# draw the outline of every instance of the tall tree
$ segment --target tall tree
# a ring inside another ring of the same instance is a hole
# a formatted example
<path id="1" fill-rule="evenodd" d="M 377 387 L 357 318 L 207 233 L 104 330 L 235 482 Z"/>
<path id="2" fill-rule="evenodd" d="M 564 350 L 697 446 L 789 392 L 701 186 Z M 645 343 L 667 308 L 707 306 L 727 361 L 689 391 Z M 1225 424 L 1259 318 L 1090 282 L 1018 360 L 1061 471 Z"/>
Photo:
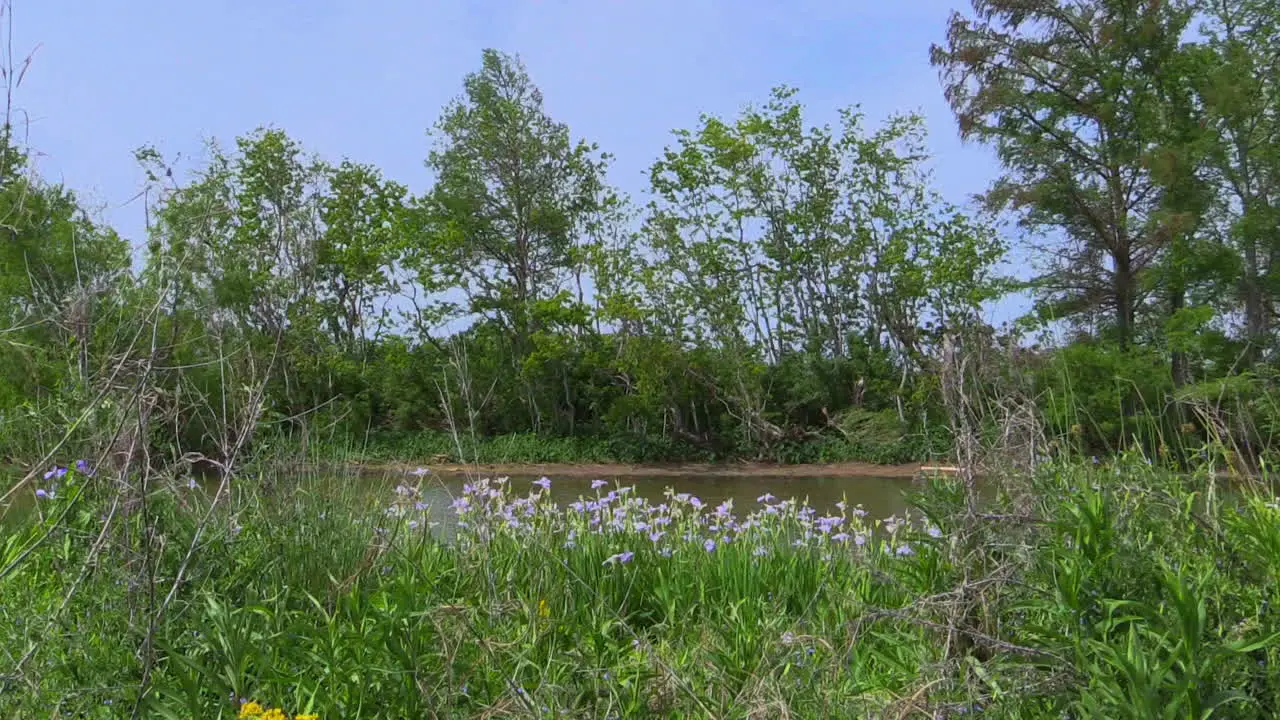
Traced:
<path id="1" fill-rule="evenodd" d="M 518 372 L 533 352 L 535 336 L 546 323 L 558 322 L 565 307 L 578 303 L 570 286 L 582 267 L 590 222 L 613 197 L 604 180 L 608 155 L 598 154 L 596 145 L 572 140 L 567 126 L 552 119 L 544 110 L 542 97 L 519 60 L 491 49 L 483 52 L 481 69 L 464 78 L 464 94 L 448 106 L 436 127 L 438 142 L 426 163 L 436 174 L 436 185 L 422 201 L 425 234 L 424 243 L 409 259 L 422 278 L 461 290 L 466 300 L 460 305 L 443 296 L 434 304 L 440 318 L 483 320 L 499 323 L 511 340 L 511 358 Z M 536 419 L 539 410 L 531 388 L 526 388 L 530 410 Z"/>
<path id="2" fill-rule="evenodd" d="M 406 187 L 395 182 L 384 180 L 378 170 L 370 166 L 346 161 L 327 172 L 328 191 L 319 200 L 323 233 L 319 239 L 316 258 L 322 313 L 334 341 L 349 348 L 366 341 L 371 328 L 376 333 L 386 326 L 388 319 L 385 305 L 378 305 L 396 289 L 394 268 L 404 244 Z"/>
<path id="3" fill-rule="evenodd" d="M 325 190 L 326 168 L 321 162 L 305 156 L 299 144 L 281 130 L 262 129 L 236 139 L 236 153 L 228 153 L 216 143 L 210 143 L 208 162 L 198 170 L 195 181 L 166 190 L 154 209 L 151 265 L 170 263 L 186 276 L 184 291 L 195 301 L 209 304 L 215 320 L 231 323 L 242 332 L 267 338 L 275 337 L 294 324 L 314 321 L 308 311 L 314 303 L 316 284 L 316 255 L 322 228 L 318 199 Z M 173 175 L 155 150 L 143 149 L 138 157 L 154 179 Z"/>
<path id="4" fill-rule="evenodd" d="M 261 129 L 238 138 L 232 153 L 211 142 L 208 158 L 191 181 L 164 188 L 152 210 L 152 239 L 145 279 L 166 294 L 165 303 L 171 326 L 161 342 L 188 366 L 216 366 L 230 381 L 208 376 L 195 392 L 206 399 L 193 403 L 172 398 L 172 414 L 237 411 L 240 388 L 265 383 L 278 417 L 298 417 L 334 396 L 321 362 L 324 319 L 317 260 L 324 232 L 321 199 L 328 191 L 328 168 L 280 129 Z M 142 149 L 138 157 L 156 182 L 173 175 L 155 150 Z M 173 381 L 180 386 L 190 380 L 176 373 Z M 218 447 L 229 447 L 229 438 L 215 438 Z"/>
<path id="5" fill-rule="evenodd" d="M 1123 347 L 1134 339 L 1137 316 L 1146 298 L 1142 276 L 1157 260 L 1168 234 L 1150 216 L 1162 210 L 1159 187 L 1150 170 L 1149 157 L 1163 149 L 1160 78 L 1179 51 L 1179 41 L 1192 15 L 1185 0 L 972 0 L 972 16 L 952 14 L 945 44 L 932 49 L 932 62 L 941 69 L 947 97 L 958 119 L 962 136 L 993 143 L 1007 171 L 986 196 L 995 208 L 1014 208 L 1028 229 L 1062 232 L 1066 242 L 1050 252 L 1049 271 L 1039 279 L 1046 312 L 1075 319 L 1101 309 L 1109 313 L 1114 337 Z"/>
<path id="6" fill-rule="evenodd" d="M 650 256 L 660 269 L 650 290 L 665 293 L 662 305 L 675 314 L 668 323 L 683 323 L 717 343 L 754 342 L 771 362 L 801 351 L 829 357 L 845 357 L 850 336 L 869 336 L 892 345 L 908 364 L 921 358 L 935 338 L 924 324 L 958 324 L 973 320 L 977 309 L 999 289 L 991 271 L 1004 250 L 992 231 L 943 201 L 931 187 L 921 117 L 896 115 L 873 133 L 864 131 L 860 113 L 844 110 L 840 127 L 804 127 L 802 109 L 789 88 L 778 88 L 767 106 L 747 109 L 734 123 L 706 116 L 696 131 L 677 131 L 677 148 L 669 149 L 650 171 L 655 197 L 649 220 Z"/>
<path id="7" fill-rule="evenodd" d="M 1250 360 L 1275 347 L 1274 322 L 1280 307 L 1280 5 L 1268 0 L 1199 0 L 1204 46 L 1202 70 L 1196 77 L 1203 126 L 1212 133 L 1212 145 L 1208 155 L 1213 179 L 1220 191 L 1215 218 L 1219 238 L 1237 259 L 1234 275 L 1236 292 L 1224 295 L 1243 306 L 1244 332 Z"/>
<path id="8" fill-rule="evenodd" d="M 644 235 L 648 245 L 640 262 L 653 315 L 652 331 L 672 335 L 677 342 L 714 349 L 728 358 L 718 396 L 735 410 L 755 439 L 774 430 L 765 419 L 765 388 L 751 365 L 762 362 L 776 365 L 798 357 L 848 359 L 854 342 L 891 349 L 905 378 L 920 367 L 943 327 L 970 323 L 979 307 L 998 290 L 990 272 L 1003 251 L 993 232 L 943 202 L 929 186 L 922 120 L 917 116 L 895 116 L 873 133 L 866 132 L 856 111 L 844 110 L 840 127 L 807 127 L 794 91 L 784 86 L 761 108 L 748 108 L 733 122 L 705 115 L 697 129 L 676 131 L 676 142 L 650 170 L 654 197 Z"/>

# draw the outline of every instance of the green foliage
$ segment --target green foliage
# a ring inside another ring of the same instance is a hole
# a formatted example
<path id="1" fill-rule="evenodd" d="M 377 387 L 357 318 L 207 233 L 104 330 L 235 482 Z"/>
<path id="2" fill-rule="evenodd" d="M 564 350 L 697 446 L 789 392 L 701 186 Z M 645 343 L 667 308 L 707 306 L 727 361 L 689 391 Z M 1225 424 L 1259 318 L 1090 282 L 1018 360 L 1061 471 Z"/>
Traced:
<path id="1" fill-rule="evenodd" d="M 1268 477 L 1280 431 L 1275 355 L 1280 293 L 1280 9 L 1263 0 L 972 0 L 972 14 L 955 13 L 934 56 L 963 135 L 993 144 L 1004 169 L 983 210 L 1013 212 L 1039 268 L 1035 310 L 1020 327 L 1071 333 L 1041 348 L 987 326 L 982 313 L 1014 285 L 998 275 L 1005 250 L 994 216 L 970 214 L 932 190 L 922 118 L 896 114 L 869 132 L 856 108 L 843 109 L 835 126 L 808 127 L 796 90 L 784 87 L 732 118 L 704 115 L 651 165 L 648 197 L 633 205 L 607 185 L 608 157 L 546 112 L 541 94 L 518 59 L 490 49 L 435 125 L 431 186 L 418 196 L 364 164 L 316 159 L 281 129 L 263 128 L 219 146 L 185 179 L 149 147 L 137 152 L 150 183 L 146 262 L 135 272 L 128 243 L 91 219 L 71 192 L 33 176 L 7 128 L 0 149 L 0 452 L 4 463 L 84 448 L 126 469 L 98 479 L 74 470 L 5 491 L 0 557 L 0 715 L 19 717 L 230 717 L 241 697 L 328 717 L 543 715 L 694 717 L 806 716 L 1265 718 L 1278 715 L 1280 509 L 1260 487 L 1224 486 L 1217 467 Z M 485 485 L 487 516 L 434 534 L 424 510 L 370 505 L 353 478 L 300 479 L 280 473 L 273 460 L 350 459 L 480 462 L 906 462 L 949 455 L 952 423 L 987 442 L 1025 434 L 1040 472 L 987 478 L 979 489 L 933 482 L 914 499 L 925 526 L 839 513 L 861 543 L 816 528 L 815 510 L 770 505 L 736 528 L 674 493 L 671 535 L 662 546 L 634 521 L 664 512 L 611 493 L 632 523 L 569 514 Z M 240 468 L 216 496 L 159 469 L 205 461 Z"/>
<path id="2" fill-rule="evenodd" d="M 1147 349 L 1131 348 L 1124 351 L 1113 346 L 1076 343 L 1055 354 L 1039 373 L 1039 385 L 1046 398 L 1044 404 L 1047 421 L 1058 435 L 1071 438 L 1083 455 L 1111 455 L 1136 441 L 1150 453 L 1158 446 L 1163 435 L 1158 423 L 1161 414 L 1159 406 L 1172 390 L 1172 381 L 1162 354 Z"/>
<path id="3" fill-rule="evenodd" d="M 131 273 L 128 243 L 89 221 L 72 194 L 27 175 L 24 152 L 5 138 L 0 206 L 5 236 L 0 275 L 0 453 L 27 460 L 71 432 L 85 446 L 84 405 L 153 382 L 140 431 L 155 459 L 323 444 L 380 454 L 415 444 L 466 457 L 644 460 L 907 461 L 946 456 L 961 405 L 999 407 L 1014 389 L 1036 399 L 1041 421 L 1087 456 L 1138 443 L 1155 452 L 1176 437 L 1184 461 L 1207 439 L 1234 447 L 1254 466 L 1274 440 L 1273 388 L 1280 155 L 1275 149 L 1278 12 L 1259 0 L 1040 2 L 975 0 L 972 14 L 956 13 L 933 57 L 964 135 L 993 144 L 1005 170 L 975 215 L 934 190 L 922 117 L 898 113 L 869 129 L 856 106 L 840 109 L 835 123 L 813 126 L 796 90 L 782 85 L 733 116 L 701 116 L 652 162 L 646 196 L 634 203 L 616 194 L 605 175 L 611 158 L 548 113 L 541 93 L 518 57 L 487 49 L 432 128 L 431 185 L 416 195 L 367 164 L 316 159 L 282 129 L 260 127 L 224 147 L 215 142 L 190 174 L 176 173 L 153 148 L 137 152 L 148 179 L 150 231 L 143 268 Z M 1015 285 L 1000 275 L 1006 247 L 994 209 L 1021 219 L 1020 245 L 1045 267 L 1034 283 L 1036 310 L 1010 333 L 990 328 L 984 314 Z M 1026 328 L 1053 333 L 1065 324 L 1071 333 L 1024 354 Z M 959 399 L 952 360 L 979 379 L 973 398 Z M 994 415 L 975 422 L 989 438 L 1003 431 Z"/>
<path id="4" fill-rule="evenodd" d="M 1280 699 L 1272 667 L 1280 658 L 1280 619 L 1276 607 L 1280 512 L 1269 496 L 1220 486 L 1209 473 L 1179 476 L 1124 458 L 1114 466 L 1062 465 L 1034 477 L 1001 478 L 975 522 L 957 485 L 938 480 L 916 493 L 911 521 L 864 519 L 850 507 L 840 513 L 842 537 L 794 503 L 753 510 L 754 522 L 708 550 L 702 537 L 722 524 L 687 497 L 668 494 L 666 535 L 654 543 L 640 526 L 596 532 L 585 514 L 518 499 L 500 484 L 479 482 L 460 507 L 470 525 L 441 534 L 421 522 L 414 488 L 398 488 L 389 510 L 383 497 L 357 493 L 343 477 L 241 483 L 215 507 L 210 492 L 179 481 L 155 483 L 144 515 L 113 516 L 112 542 L 95 550 L 101 513 L 113 513 L 111 489 L 74 472 L 7 535 L 0 561 L 0 639 L 39 683 L 4 678 L 0 709 L 15 717 L 49 712 L 114 718 L 139 702 L 143 715 L 161 717 L 228 717 L 241 697 L 330 717 L 471 716 L 504 707 L 528 712 L 651 717 L 747 716 L 769 706 L 797 715 L 860 716 L 915 710 L 935 714 L 978 712 L 994 718 L 1119 717 L 1271 717 Z M 152 553 L 158 601 L 200 526 L 201 551 L 157 625 L 147 696 L 135 693 L 154 607 L 147 577 L 122 560 L 145 526 L 167 537 Z M 616 491 L 611 501 L 630 518 L 654 517 Z M 78 592 L 66 594 L 67 583 L 83 569 Z"/>
<path id="5" fill-rule="evenodd" d="M 1029 230 L 1062 232 L 1068 240 L 1046 256 L 1051 265 L 1038 284 L 1054 314 L 1072 318 L 1108 311 L 1114 338 L 1123 346 L 1133 340 L 1137 314 L 1144 304 L 1139 289 L 1150 259 L 1176 236 L 1154 219 L 1161 209 L 1160 180 L 1152 176 L 1150 159 L 1169 150 L 1165 123 L 1169 101 L 1159 80 L 1178 59 L 1179 41 L 1191 18 L 1186 2 L 1044 2 L 1030 7 L 1016 0 L 974 0 L 975 20 L 956 13 L 952 16 L 945 45 L 933 48 L 933 62 L 942 69 L 947 96 L 958 118 L 962 134 L 993 143 L 1006 170 L 986 198 L 991 207 L 1015 209 Z"/>
<path id="6" fill-rule="evenodd" d="M 26 155 L 12 145 L 8 130 L 0 134 L 0 288 L 0 458 L 28 456 L 52 446 L 84 407 L 94 381 L 95 359 L 116 349 L 115 336 L 130 284 L 128 244 L 109 229 L 91 222 L 72 193 L 63 187 L 46 183 L 26 171 Z M 74 440 L 84 440 L 83 431 Z"/>
<path id="7" fill-rule="evenodd" d="M 649 251 L 637 253 L 638 287 L 624 307 L 630 318 L 637 304 L 648 309 L 648 333 L 672 333 L 672 340 L 721 350 L 727 363 L 714 374 L 719 392 L 743 421 L 746 440 L 777 439 L 774 415 L 814 401 L 814 397 L 787 396 L 781 407 L 769 396 L 773 375 L 789 389 L 807 393 L 826 380 L 822 366 L 854 367 L 860 350 L 888 353 L 902 378 L 897 399 L 910 394 L 903 385 L 920 371 L 944 331 L 972 324 L 982 303 L 999 293 L 992 271 L 1004 249 L 989 229 L 942 202 L 928 186 L 921 117 L 893 117 L 873 135 L 865 134 L 856 110 L 843 110 L 841 128 L 805 128 L 794 90 L 778 87 L 764 109 L 748 108 L 735 123 L 707 116 L 696 131 L 677 131 L 677 148 L 669 148 L 650 171 L 655 199 L 642 236 Z M 809 410 L 810 424 L 818 407 L 844 408 L 851 396 L 827 398 Z"/>

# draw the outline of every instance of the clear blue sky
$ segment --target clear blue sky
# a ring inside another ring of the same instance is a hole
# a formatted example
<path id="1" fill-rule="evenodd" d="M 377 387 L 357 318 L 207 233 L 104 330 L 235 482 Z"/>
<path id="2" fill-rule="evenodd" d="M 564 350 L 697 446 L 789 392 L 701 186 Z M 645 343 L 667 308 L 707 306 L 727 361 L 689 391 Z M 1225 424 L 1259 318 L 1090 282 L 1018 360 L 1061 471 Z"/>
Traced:
<path id="1" fill-rule="evenodd" d="M 733 115 L 747 102 L 764 102 L 772 85 L 797 86 L 814 122 L 833 120 L 835 108 L 860 103 L 872 125 L 893 111 L 922 111 L 928 121 L 938 189 L 956 203 L 985 188 L 998 169 L 989 149 L 961 143 L 928 54 L 930 43 L 942 40 L 948 13 L 968 0 L 797 0 L 792 2 L 667 0 L 476 1 L 389 0 L 338 3 L 331 0 L 238 2 L 14 0 L 14 56 L 39 47 L 14 104 L 31 116 L 29 140 L 45 178 L 63 182 L 103 209 L 102 217 L 135 243 L 142 241 L 143 207 L 128 201 L 142 186 L 131 152 L 141 144 L 155 144 L 167 157 L 199 155 L 204 137 L 229 140 L 260 125 L 279 126 L 321 157 L 373 163 L 417 192 L 426 185 L 427 130 L 448 100 L 460 93 L 463 74 L 478 68 L 483 47 L 518 53 L 544 94 L 548 112 L 617 157 L 610 179 L 636 198 L 645 186 L 643 171 L 659 154 L 673 128 L 693 126 L 700 112 Z"/>

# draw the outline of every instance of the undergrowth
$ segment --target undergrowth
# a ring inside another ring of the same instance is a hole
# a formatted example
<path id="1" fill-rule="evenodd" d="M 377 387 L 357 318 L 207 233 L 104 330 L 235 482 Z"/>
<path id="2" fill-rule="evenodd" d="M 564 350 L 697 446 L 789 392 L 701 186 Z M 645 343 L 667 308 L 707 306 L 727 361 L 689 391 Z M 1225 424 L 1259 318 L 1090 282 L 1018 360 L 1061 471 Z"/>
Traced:
<path id="1" fill-rule="evenodd" d="M 385 431 L 372 434 L 367 438 L 332 438 L 311 445 L 307 454 L 335 459 L 377 462 L 445 461 L 455 463 L 655 463 L 692 462 L 712 463 L 754 461 L 784 464 L 858 462 L 877 464 L 902 464 L 946 456 L 951 449 L 946 427 L 940 425 L 932 433 L 903 433 L 899 430 L 859 426 L 847 437 L 829 435 L 780 440 L 769 444 L 699 445 L 673 438 L 630 436 L 600 437 L 558 437 L 527 433 L 472 438 L 466 435 L 457 437 L 447 432 L 394 433 Z M 298 444 L 285 435 L 267 441 L 286 451 Z"/>
<path id="2" fill-rule="evenodd" d="M 715 717 L 1270 718 L 1280 712 L 1279 636 L 1280 508 L 1259 487 L 1227 487 L 1210 472 L 1178 476 L 1129 458 L 1113 465 L 1067 464 L 995 483 L 993 497 L 975 510 L 956 483 L 938 480 L 914 494 L 910 518 L 868 518 L 855 506 L 814 508 L 764 495 L 749 507 L 706 507 L 694 496 L 670 492 L 658 503 L 605 483 L 570 507 L 554 507 L 540 488 L 519 498 L 503 482 L 475 480 L 449 509 L 450 527 L 435 526 L 421 490 L 433 477 L 407 475 L 395 493 L 372 505 L 342 484 L 312 478 L 244 477 L 213 492 L 178 478 L 150 484 L 143 506 L 118 504 L 109 482 L 82 469 L 51 474 L 24 520 L 7 528 L 0 563 L 0 715 L 7 717 L 115 717 L 232 718 L 250 702 L 328 718 L 485 717 Z M 158 541 L 129 542 L 139 532 Z"/>

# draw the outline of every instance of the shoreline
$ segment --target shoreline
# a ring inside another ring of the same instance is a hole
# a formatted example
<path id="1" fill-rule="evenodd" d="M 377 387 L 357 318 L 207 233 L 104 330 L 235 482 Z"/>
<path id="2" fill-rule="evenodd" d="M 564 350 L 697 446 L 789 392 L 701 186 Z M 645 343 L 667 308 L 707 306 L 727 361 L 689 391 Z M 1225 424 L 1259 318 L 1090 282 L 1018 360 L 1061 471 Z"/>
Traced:
<path id="1" fill-rule="evenodd" d="M 870 463 L 850 462 L 784 465 L 764 463 L 676 463 L 654 464 L 588 463 L 538 463 L 420 464 L 399 462 L 381 463 L 344 463 L 361 471 L 407 473 L 421 466 L 441 475 L 482 474 L 524 476 L 613 478 L 632 477 L 680 477 L 684 476 L 785 478 L 794 477 L 871 478 L 913 478 L 924 472 L 947 472 L 950 468 L 916 463 L 896 465 L 879 465 Z"/>

